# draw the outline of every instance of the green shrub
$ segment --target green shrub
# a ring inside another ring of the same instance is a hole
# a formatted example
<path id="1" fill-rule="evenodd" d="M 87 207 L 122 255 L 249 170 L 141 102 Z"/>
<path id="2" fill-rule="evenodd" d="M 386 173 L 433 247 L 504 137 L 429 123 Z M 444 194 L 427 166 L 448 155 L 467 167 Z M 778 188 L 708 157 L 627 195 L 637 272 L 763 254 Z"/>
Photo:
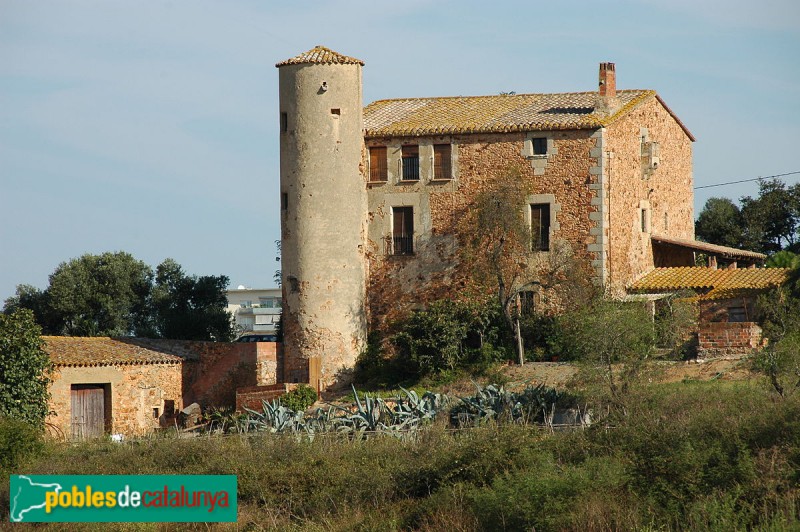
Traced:
<path id="1" fill-rule="evenodd" d="M 296 412 L 300 412 L 304 411 L 312 405 L 318 400 L 317 392 L 310 386 L 301 383 L 296 389 L 290 391 L 279 398 L 280 403 L 284 406 Z"/>
<path id="2" fill-rule="evenodd" d="M 42 452 L 43 446 L 42 433 L 39 429 L 27 422 L 12 418 L 0 416 L 0 471 L 11 472 L 20 466 L 22 462 L 30 457 L 34 457 Z"/>
<path id="3" fill-rule="evenodd" d="M 440 300 L 432 303 L 427 309 L 415 311 L 406 319 L 397 325 L 398 332 L 389 339 L 397 350 L 398 362 L 418 377 L 454 372 L 458 369 L 483 370 L 507 354 L 501 343 L 501 316 L 495 304 L 447 300 Z"/>

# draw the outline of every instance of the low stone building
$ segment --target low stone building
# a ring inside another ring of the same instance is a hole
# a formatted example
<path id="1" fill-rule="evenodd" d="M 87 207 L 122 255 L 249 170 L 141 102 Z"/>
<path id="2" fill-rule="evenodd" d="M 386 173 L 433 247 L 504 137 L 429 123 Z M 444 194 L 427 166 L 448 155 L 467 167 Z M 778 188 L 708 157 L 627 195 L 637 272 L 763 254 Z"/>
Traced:
<path id="1" fill-rule="evenodd" d="M 225 343 L 97 337 L 50 337 L 44 337 L 45 347 L 55 367 L 54 381 L 50 388 L 51 395 L 49 423 L 66 437 L 79 439 L 111 434 L 140 435 L 159 428 L 174 425 L 177 413 L 192 403 L 198 403 L 203 407 L 235 407 L 237 389 L 277 384 L 282 373 L 278 355 L 279 345 L 273 342 Z"/>
<path id="2" fill-rule="evenodd" d="M 716 357 L 730 355 L 747 354 L 762 346 L 762 330 L 756 320 L 757 311 L 756 304 L 758 296 L 785 283 L 789 269 L 778 268 L 720 269 L 703 267 L 677 267 L 673 268 L 657 268 L 631 285 L 629 292 L 636 294 L 649 294 L 655 297 L 686 291 L 694 293 L 689 299 L 698 304 L 698 357 Z"/>

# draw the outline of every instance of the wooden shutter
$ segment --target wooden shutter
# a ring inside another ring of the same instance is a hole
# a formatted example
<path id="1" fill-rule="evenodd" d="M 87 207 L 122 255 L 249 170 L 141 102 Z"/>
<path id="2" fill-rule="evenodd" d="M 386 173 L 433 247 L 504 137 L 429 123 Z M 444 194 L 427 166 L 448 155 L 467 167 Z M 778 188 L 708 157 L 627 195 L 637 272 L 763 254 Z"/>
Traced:
<path id="1" fill-rule="evenodd" d="M 441 180 L 451 179 L 452 175 L 451 168 L 451 144 L 442 144 L 440 145 L 434 145 L 434 179 Z"/>
<path id="2" fill-rule="evenodd" d="M 370 163 L 370 181 L 388 181 L 387 151 L 386 147 L 369 147 Z"/>

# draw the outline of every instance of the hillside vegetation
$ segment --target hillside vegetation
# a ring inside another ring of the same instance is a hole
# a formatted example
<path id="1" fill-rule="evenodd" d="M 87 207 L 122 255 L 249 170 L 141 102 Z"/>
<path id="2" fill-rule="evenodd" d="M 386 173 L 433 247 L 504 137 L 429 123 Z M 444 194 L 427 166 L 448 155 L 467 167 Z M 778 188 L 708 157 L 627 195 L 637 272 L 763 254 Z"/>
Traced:
<path id="1" fill-rule="evenodd" d="M 18 472 L 44 474 L 238 474 L 239 526 L 249 530 L 604 530 L 791 530 L 800 528 L 800 396 L 778 397 L 760 377 L 742 381 L 687 381 L 632 386 L 623 403 L 609 402 L 605 388 L 587 388 L 581 400 L 594 407 L 597 420 L 589 428 L 554 432 L 537 425 L 495 421 L 465 430 L 453 430 L 444 416 L 418 431 L 413 438 L 318 436 L 312 440 L 288 435 L 259 434 L 180 439 L 167 436 L 120 444 L 105 441 L 75 445 L 51 443 L 30 450 L 12 466 L 4 463 L 3 474 Z M 7 483 L 0 494 L 0 508 L 8 509 Z"/>

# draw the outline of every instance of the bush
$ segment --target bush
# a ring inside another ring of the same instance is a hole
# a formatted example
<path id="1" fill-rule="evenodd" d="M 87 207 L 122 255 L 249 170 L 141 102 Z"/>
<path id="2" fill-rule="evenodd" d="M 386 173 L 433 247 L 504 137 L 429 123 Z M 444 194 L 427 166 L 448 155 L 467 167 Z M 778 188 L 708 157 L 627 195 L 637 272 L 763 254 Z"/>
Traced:
<path id="1" fill-rule="evenodd" d="M 468 369 L 473 368 L 482 369 L 495 362 L 507 353 L 500 344 L 500 314 L 495 305 L 484 303 L 441 300 L 432 303 L 426 310 L 415 311 L 405 320 L 398 324 L 398 332 L 389 339 L 397 350 L 398 361 L 418 377 L 441 374 L 454 371 L 459 368 Z"/>
<path id="2" fill-rule="evenodd" d="M 42 432 L 33 425 L 24 421 L 12 418 L 0 416 L 0 470 L 9 473 L 18 468 L 23 461 L 30 457 L 38 455 L 43 450 Z"/>
<path id="3" fill-rule="evenodd" d="M 318 400 L 317 392 L 311 387 L 302 383 L 295 389 L 290 391 L 279 398 L 280 403 L 284 406 L 296 412 L 300 412 L 304 411 L 312 405 Z"/>
<path id="4" fill-rule="evenodd" d="M 44 342 L 41 337 L 41 328 L 36 324 L 33 313 L 27 309 L 19 309 L 7 315 L 0 313 L 0 416 L 12 417 L 32 423 L 43 428 L 45 418 L 48 412 L 49 386 L 52 374 L 52 365 L 49 357 L 43 348 Z"/>
<path id="5" fill-rule="evenodd" d="M 800 331 L 793 331 L 774 344 L 769 345 L 756 355 L 754 359 L 754 367 L 762 372 L 768 377 L 773 388 L 778 394 L 785 397 L 800 389 Z"/>

